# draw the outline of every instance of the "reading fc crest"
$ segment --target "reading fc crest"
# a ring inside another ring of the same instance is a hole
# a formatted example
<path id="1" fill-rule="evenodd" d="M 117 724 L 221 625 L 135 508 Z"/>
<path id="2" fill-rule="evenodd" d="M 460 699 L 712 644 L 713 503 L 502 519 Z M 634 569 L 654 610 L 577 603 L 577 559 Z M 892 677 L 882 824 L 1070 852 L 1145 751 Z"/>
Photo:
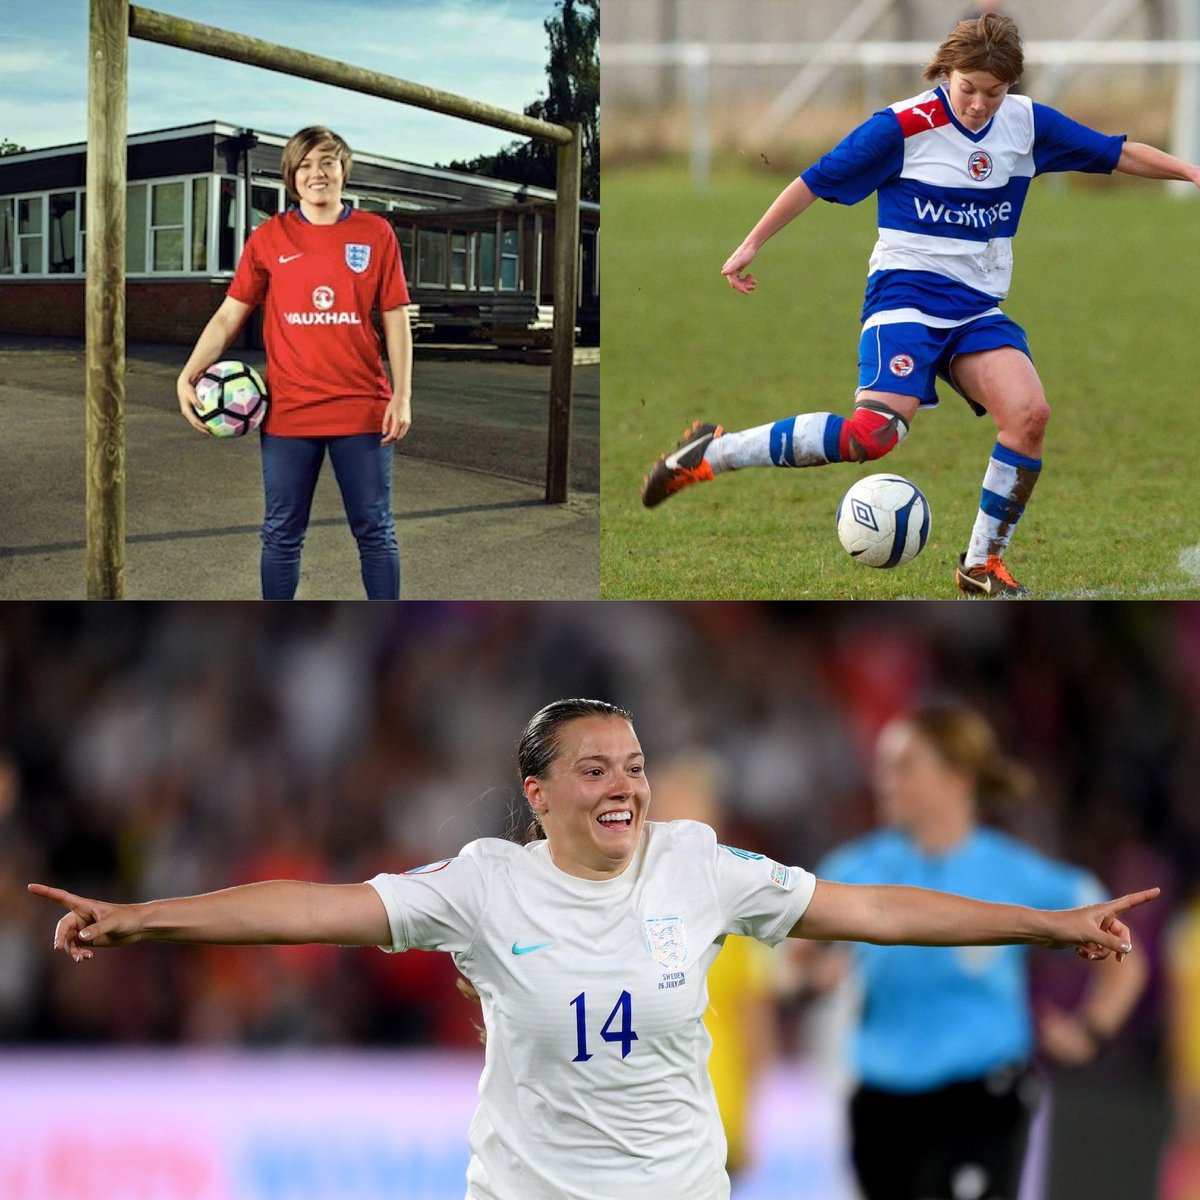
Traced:
<path id="1" fill-rule="evenodd" d="M 345 245 L 345 258 L 348 266 L 357 273 L 362 273 L 367 269 L 370 259 L 371 246 L 367 244 L 356 244 L 350 243 Z"/>
<path id="2" fill-rule="evenodd" d="M 681 970 L 686 963 L 687 951 L 683 919 L 678 917 L 644 920 L 644 932 L 647 947 L 653 959 L 667 970 Z"/>
<path id="3" fill-rule="evenodd" d="M 984 181 L 992 174 L 993 164 L 990 153 L 980 150 L 971 154 L 968 161 L 968 170 L 973 179 L 978 182 Z"/>

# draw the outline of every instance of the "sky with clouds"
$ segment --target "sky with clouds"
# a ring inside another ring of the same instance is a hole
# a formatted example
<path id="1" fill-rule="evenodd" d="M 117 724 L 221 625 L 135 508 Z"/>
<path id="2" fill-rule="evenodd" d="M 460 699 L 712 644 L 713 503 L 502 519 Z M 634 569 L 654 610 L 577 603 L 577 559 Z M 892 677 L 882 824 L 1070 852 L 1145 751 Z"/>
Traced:
<path id="1" fill-rule="evenodd" d="M 548 51 L 543 22 L 555 12 L 554 0 L 149 0 L 145 7 L 332 58 L 520 112 L 545 92 Z M 359 151 L 428 164 L 489 154 L 515 140 L 515 135 L 474 123 L 207 56 L 135 40 L 130 43 L 128 129 L 133 133 L 211 120 L 287 135 L 309 124 L 328 124 Z M 32 149 L 86 141 L 88 0 L 0 0 L 0 137 Z"/>

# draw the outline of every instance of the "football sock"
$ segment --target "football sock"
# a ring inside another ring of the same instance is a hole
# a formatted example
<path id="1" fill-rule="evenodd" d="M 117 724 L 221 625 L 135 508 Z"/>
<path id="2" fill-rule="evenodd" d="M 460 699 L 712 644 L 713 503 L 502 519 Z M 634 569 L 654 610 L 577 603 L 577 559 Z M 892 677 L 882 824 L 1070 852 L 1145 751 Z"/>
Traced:
<path id="1" fill-rule="evenodd" d="M 814 413 L 791 417 L 768 424 L 737 432 L 728 432 L 710 443 L 703 456 L 715 473 L 755 466 L 803 467 L 821 465 L 838 460 L 838 435 L 843 419 L 828 413 Z"/>
<path id="2" fill-rule="evenodd" d="M 965 559 L 965 567 L 983 564 L 991 554 L 1003 557 L 1014 527 L 1022 514 L 1038 478 L 1042 465 L 1041 458 L 1032 458 L 1003 446 L 997 442 L 993 449 L 983 481 L 980 504 Z"/>

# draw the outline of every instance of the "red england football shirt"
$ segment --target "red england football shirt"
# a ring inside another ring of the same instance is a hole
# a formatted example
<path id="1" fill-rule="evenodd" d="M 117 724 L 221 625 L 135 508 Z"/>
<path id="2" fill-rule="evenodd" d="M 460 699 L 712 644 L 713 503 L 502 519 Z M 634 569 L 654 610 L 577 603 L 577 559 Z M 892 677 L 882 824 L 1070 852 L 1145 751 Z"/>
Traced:
<path id="1" fill-rule="evenodd" d="M 268 362 L 270 403 L 264 429 L 278 436 L 335 436 L 381 432 L 383 412 L 392 395 L 371 316 L 373 308 L 385 311 L 410 303 L 395 233 L 383 218 L 354 209 L 333 225 L 313 225 L 294 208 L 271 218 L 251 233 L 227 295 L 252 307 L 264 302 L 264 338 Z"/>

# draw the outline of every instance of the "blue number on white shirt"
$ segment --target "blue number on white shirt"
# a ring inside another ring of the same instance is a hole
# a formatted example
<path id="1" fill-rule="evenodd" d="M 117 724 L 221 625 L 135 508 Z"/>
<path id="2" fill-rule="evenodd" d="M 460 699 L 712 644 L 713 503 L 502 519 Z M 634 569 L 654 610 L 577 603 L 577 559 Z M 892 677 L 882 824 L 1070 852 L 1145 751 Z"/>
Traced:
<path id="1" fill-rule="evenodd" d="M 628 991 L 623 991 L 601 1030 L 601 1037 L 608 1042 L 619 1042 L 622 1046 L 622 1058 L 627 1057 L 634 1041 L 639 1040 L 638 1036 L 632 1027 L 632 997 Z M 576 1008 L 577 1044 L 577 1054 L 572 1062 L 587 1062 L 593 1057 L 587 1050 L 586 1011 L 586 993 L 582 993 L 569 1003 Z M 621 1016 L 621 1027 L 616 1032 L 611 1030 L 619 1012 Z"/>
<path id="2" fill-rule="evenodd" d="M 587 1052 L 585 999 L 585 993 L 580 994 L 569 1003 L 577 1008 L 576 1016 L 578 1052 L 572 1062 L 584 1062 L 589 1061 L 592 1055 Z"/>
<path id="3" fill-rule="evenodd" d="M 638 1035 L 632 1030 L 632 1005 L 631 994 L 624 990 L 601 1031 L 602 1037 L 609 1042 L 620 1042 L 622 1046 L 622 1058 L 628 1057 L 633 1042 L 638 1040 Z M 617 1032 L 609 1032 L 619 1011 L 622 1016 L 621 1029 Z"/>

